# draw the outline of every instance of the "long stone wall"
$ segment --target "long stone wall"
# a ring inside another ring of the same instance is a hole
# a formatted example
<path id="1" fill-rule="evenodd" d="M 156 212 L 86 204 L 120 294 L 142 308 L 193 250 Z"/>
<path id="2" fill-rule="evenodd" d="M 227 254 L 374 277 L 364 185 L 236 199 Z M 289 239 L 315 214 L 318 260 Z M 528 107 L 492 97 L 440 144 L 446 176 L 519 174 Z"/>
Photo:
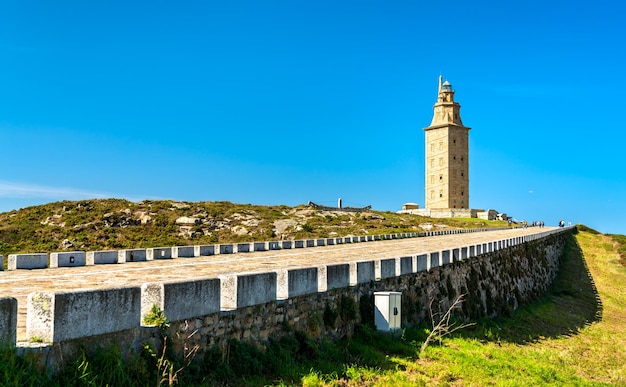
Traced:
<path id="1" fill-rule="evenodd" d="M 184 282 L 147 283 L 140 287 L 66 293 L 34 293 L 29 296 L 27 323 L 28 341 L 45 342 L 30 351 L 40 352 L 54 364 L 76 352 L 83 345 L 101 345 L 115 341 L 121 349 L 138 350 L 143 342 L 154 342 L 156 335 L 154 328 L 142 326 L 142 318 L 154 304 L 161 308 L 170 322 L 170 335 L 180 351 L 186 341 L 200 345 L 204 349 L 214 345 L 225 346 L 232 339 L 252 341 L 262 345 L 271 337 L 279 337 L 295 330 L 304 331 L 314 337 L 338 337 L 350 333 L 356 323 L 373 319 L 373 292 L 378 291 L 402 291 L 402 324 L 416 324 L 425 319 L 430 300 L 435 300 L 445 310 L 460 293 L 467 297 L 459 316 L 471 319 L 506 314 L 544 294 L 557 274 L 565 237 L 570 228 L 562 228 L 526 236 L 466 246 L 452 246 L 448 249 L 421 253 L 416 255 L 289 270 L 281 270 L 262 273 L 243 273 Z M 14 299 L 0 299 L 0 338 L 15 342 L 16 303 Z M 251 244 L 251 250 L 270 247 L 256 245 Z M 329 240 L 315 240 L 317 245 Z"/>
<path id="2" fill-rule="evenodd" d="M 374 291 L 402 291 L 402 321 L 404 325 L 417 324 L 428 319 L 428 305 L 432 299 L 444 311 L 453 303 L 457 296 L 463 294 L 465 299 L 457 313 L 458 317 L 473 320 L 483 317 L 508 315 L 520 306 L 532 302 L 545 294 L 557 275 L 565 239 L 561 232 L 550 235 L 518 243 L 508 240 L 464 248 L 468 253 L 467 258 L 460 259 L 461 255 L 449 264 L 439 264 L 418 271 L 416 264 L 421 256 L 438 257 L 434 262 L 441 263 L 442 252 L 433 252 L 423 255 L 411 257 L 411 273 L 355 283 L 346 286 L 237 309 L 229 312 L 215 313 L 183 321 L 174 322 L 170 328 L 170 337 L 187 338 L 187 344 L 197 344 L 203 347 L 215 345 L 225 347 L 231 339 L 250 341 L 263 345 L 271 338 L 278 338 L 296 330 L 305 332 L 313 337 L 339 337 L 351 333 L 356 323 L 374 321 Z M 381 274 L 384 261 L 388 261 L 389 266 L 401 265 L 402 259 L 396 258 L 391 260 L 380 260 L 357 266 L 366 268 L 380 264 Z M 471 250 L 489 251 L 477 255 L 471 254 Z M 182 350 L 183 340 L 178 340 L 178 348 Z"/>

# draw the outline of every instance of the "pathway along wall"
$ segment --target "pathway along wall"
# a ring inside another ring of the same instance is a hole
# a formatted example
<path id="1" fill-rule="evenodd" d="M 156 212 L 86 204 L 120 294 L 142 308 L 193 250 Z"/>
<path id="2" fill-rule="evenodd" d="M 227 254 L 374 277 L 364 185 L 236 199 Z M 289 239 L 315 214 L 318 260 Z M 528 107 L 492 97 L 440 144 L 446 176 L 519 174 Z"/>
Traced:
<path id="1" fill-rule="evenodd" d="M 384 260 L 380 261 L 383 279 L 363 281 L 352 286 L 347 286 L 266 302 L 250 306 L 238 304 L 235 310 L 223 311 L 215 310 L 203 316 L 171 321 L 166 333 L 172 340 L 176 352 L 182 354 L 185 349 L 197 344 L 200 348 L 199 359 L 202 352 L 215 346 L 226 349 L 230 340 L 236 339 L 264 346 L 268 341 L 300 331 L 314 338 L 338 338 L 352 333 L 357 323 L 373 323 L 374 315 L 373 292 L 378 291 L 402 291 L 402 322 L 404 326 L 428 320 L 428 310 L 431 299 L 445 311 L 458 295 L 465 294 L 465 300 L 457 314 L 461 319 L 476 320 L 482 317 L 508 315 L 519 306 L 536 300 L 545 294 L 557 275 L 566 237 L 571 230 L 558 230 L 546 236 L 506 247 L 504 241 L 498 242 L 498 248 L 492 248 L 488 243 L 475 257 L 473 249 L 428 253 L 428 260 L 439 260 L 440 265 L 428 265 L 428 270 L 386 277 Z M 37 348 L 21 348 L 35 356 L 39 354 L 43 364 L 53 372 L 63 367 L 62 361 L 75 358 L 82 348 L 94 348 L 114 344 L 124 353 L 138 353 L 147 342 L 157 349 L 160 344 L 159 329 L 154 327 L 136 327 L 121 331 L 74 339 L 68 337 L 54 344 Z M 215 284 L 207 283 L 198 287 L 199 294 L 210 293 Z M 406 272 L 402 267 L 403 257 L 396 261 L 397 273 Z M 69 295 L 57 295 L 64 303 Z M 418 267 L 422 266 L 422 258 L 416 258 Z"/>
<path id="2" fill-rule="evenodd" d="M 373 292 L 378 291 L 402 291 L 402 326 L 416 324 L 429 319 L 428 311 L 430 299 L 444 311 L 452 304 L 458 295 L 465 294 L 465 300 L 456 316 L 470 320 L 476 320 L 482 317 L 507 316 L 521 305 L 530 303 L 545 295 L 557 275 L 567 232 L 561 232 L 536 240 L 483 254 L 479 256 L 423 271 L 309 295 L 305 295 L 225 312 L 214 313 L 206 316 L 172 323 L 169 329 L 169 336 L 175 338 L 177 351 L 182 351 L 183 346 L 197 344 L 203 349 L 215 346 L 226 347 L 231 339 L 253 342 L 262 346 L 271 338 L 277 338 L 298 331 L 304 332 L 314 338 L 326 337 L 337 338 L 352 333 L 357 323 L 374 323 L 374 303 Z"/>

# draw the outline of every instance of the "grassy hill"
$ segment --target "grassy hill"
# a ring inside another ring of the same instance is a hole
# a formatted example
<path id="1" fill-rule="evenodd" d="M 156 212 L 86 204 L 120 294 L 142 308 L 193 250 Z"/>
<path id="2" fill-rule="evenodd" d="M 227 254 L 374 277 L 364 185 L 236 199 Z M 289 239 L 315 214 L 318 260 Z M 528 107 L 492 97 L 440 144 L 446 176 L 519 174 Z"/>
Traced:
<path id="1" fill-rule="evenodd" d="M 498 227 L 505 226 L 505 222 L 474 219 L 432 219 L 413 215 L 374 211 L 360 212 L 321 211 L 302 205 L 296 207 L 237 204 L 226 202 L 194 202 L 150 201 L 134 202 L 118 199 L 66 201 L 24 208 L 0 214 L 0 254 L 46 252 L 69 250 L 94 251 L 108 249 L 139 248 L 285 239 L 293 239 L 422 231 L 433 229 L 456 228 Z"/>

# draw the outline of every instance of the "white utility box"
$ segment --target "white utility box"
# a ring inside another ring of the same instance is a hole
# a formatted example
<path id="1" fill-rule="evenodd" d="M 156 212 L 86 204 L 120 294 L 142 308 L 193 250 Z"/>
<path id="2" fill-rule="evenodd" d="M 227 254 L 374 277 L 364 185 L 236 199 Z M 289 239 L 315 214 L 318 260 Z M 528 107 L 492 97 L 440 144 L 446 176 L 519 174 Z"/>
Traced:
<path id="1" fill-rule="evenodd" d="M 393 331 L 401 328 L 401 292 L 386 291 L 386 292 L 374 292 L 375 300 L 375 324 L 378 331 Z"/>

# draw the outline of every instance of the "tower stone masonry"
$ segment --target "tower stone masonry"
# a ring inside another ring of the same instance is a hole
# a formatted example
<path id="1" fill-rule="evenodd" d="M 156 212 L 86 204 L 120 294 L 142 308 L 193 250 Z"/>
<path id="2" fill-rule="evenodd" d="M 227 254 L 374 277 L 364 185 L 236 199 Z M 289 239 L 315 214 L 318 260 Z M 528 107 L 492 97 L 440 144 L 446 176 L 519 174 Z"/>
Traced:
<path id="1" fill-rule="evenodd" d="M 469 132 L 470 128 L 463 125 L 460 115 L 460 104 L 454 101 L 454 91 L 448 81 L 443 82 L 440 75 L 437 101 L 434 106 L 434 114 L 430 126 L 424 128 L 425 134 L 425 207 L 432 210 L 455 209 L 469 209 Z"/>

